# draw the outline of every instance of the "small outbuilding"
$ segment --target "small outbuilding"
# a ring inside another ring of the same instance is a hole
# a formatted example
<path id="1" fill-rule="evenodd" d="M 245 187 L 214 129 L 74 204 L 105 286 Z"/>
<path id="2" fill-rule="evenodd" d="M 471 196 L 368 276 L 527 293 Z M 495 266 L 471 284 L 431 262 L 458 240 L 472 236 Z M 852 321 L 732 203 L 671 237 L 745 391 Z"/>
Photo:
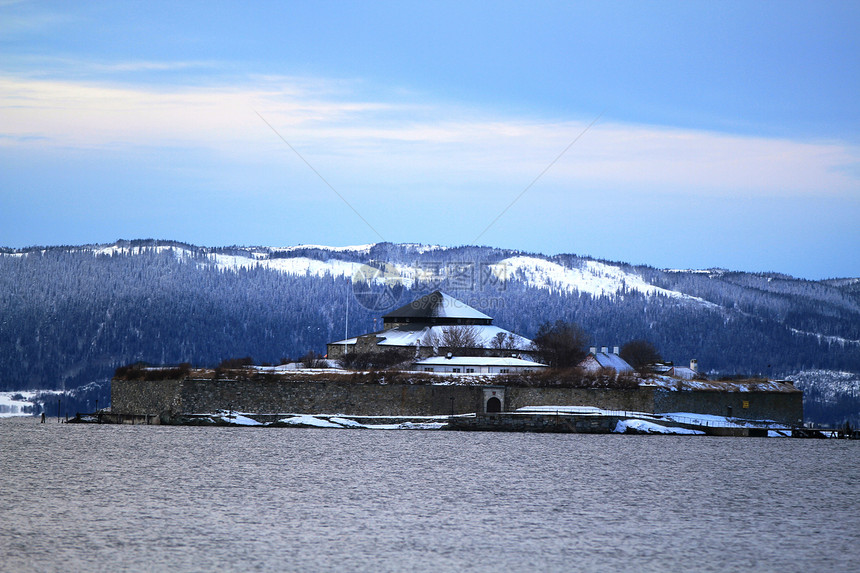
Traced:
<path id="1" fill-rule="evenodd" d="M 602 371 L 614 371 L 616 375 L 634 372 L 634 368 L 622 358 L 618 355 L 618 347 L 614 347 L 611 353 L 607 347 L 604 347 L 598 352 L 596 347 L 592 347 L 587 357 L 578 364 L 578 368 L 590 373 L 596 373 Z"/>

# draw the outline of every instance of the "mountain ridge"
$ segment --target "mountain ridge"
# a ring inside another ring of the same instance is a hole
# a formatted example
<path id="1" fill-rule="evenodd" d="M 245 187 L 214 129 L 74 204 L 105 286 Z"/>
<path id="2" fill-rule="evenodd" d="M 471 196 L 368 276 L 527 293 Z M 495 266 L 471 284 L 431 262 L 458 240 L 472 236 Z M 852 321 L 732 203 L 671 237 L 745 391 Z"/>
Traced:
<path id="1" fill-rule="evenodd" d="M 860 279 L 807 280 L 776 273 L 747 273 L 723 269 L 681 270 L 609 262 L 573 254 L 548 255 L 488 247 L 380 243 L 342 247 L 299 245 L 288 247 L 201 247 L 177 241 L 145 239 L 93 245 L 0 249 L 0 389 L 57 388 L 61 383 L 82 384 L 110 374 L 115 367 L 133 362 L 217 364 L 221 359 L 249 355 L 268 362 L 324 349 L 326 342 L 343 337 L 347 312 L 352 335 L 372 331 L 382 309 L 362 307 L 353 290 L 357 272 L 380 288 L 397 282 L 400 304 L 439 288 L 492 316 L 498 325 L 530 338 L 542 323 L 564 320 L 580 323 L 598 345 L 619 345 L 636 338 L 650 339 L 667 358 L 682 364 L 695 356 L 710 373 L 742 373 L 774 375 L 819 368 L 860 371 Z"/>

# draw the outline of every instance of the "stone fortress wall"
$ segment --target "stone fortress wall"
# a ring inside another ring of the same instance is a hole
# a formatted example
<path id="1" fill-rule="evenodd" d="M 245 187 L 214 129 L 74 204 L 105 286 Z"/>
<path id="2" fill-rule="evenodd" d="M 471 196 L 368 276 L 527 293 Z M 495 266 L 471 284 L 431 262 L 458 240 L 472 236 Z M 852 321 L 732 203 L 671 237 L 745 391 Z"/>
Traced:
<path id="1" fill-rule="evenodd" d="M 484 384 L 367 384 L 338 380 L 328 380 L 323 376 L 317 375 L 304 380 L 285 380 L 275 376 L 248 379 L 200 378 L 148 381 L 112 380 L 112 410 L 113 414 L 157 416 L 166 421 L 181 414 L 202 414 L 225 410 L 258 414 L 340 414 L 348 416 L 428 416 L 486 412 L 491 389 L 497 389 L 503 412 L 529 406 L 593 406 L 608 410 L 660 413 L 665 412 L 691 412 L 751 419 L 767 419 L 791 425 L 802 424 L 802 392 L 677 390 L 649 387 L 621 389 L 495 386 Z"/>

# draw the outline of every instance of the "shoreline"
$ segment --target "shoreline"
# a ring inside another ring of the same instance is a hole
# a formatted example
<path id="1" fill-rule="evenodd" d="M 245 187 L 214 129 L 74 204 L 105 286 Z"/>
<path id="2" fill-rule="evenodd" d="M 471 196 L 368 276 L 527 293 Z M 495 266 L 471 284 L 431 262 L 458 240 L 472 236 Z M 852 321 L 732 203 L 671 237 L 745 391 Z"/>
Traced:
<path id="1" fill-rule="evenodd" d="M 692 435 L 734 437 L 774 437 L 860 439 L 860 431 L 848 429 L 821 429 L 794 427 L 767 420 L 751 420 L 690 413 L 650 414 L 641 412 L 608 411 L 592 407 L 542 406 L 522 409 L 512 412 L 462 414 L 450 416 L 371 416 L 332 414 L 303 414 L 299 413 L 263 414 L 220 410 L 213 413 L 186 414 L 165 418 L 148 415 L 115 414 L 106 411 L 90 414 L 79 414 L 65 423 L 140 425 L 161 425 L 223 427 L 358 429 L 373 430 L 424 430 L 547 433 L 619 434 L 632 435 Z"/>

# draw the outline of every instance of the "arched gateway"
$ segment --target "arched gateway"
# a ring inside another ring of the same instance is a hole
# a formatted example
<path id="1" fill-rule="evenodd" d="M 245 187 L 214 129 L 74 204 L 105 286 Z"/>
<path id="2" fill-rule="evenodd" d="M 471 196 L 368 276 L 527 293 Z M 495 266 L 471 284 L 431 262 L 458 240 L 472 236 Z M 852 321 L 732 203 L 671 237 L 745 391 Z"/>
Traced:
<path id="1" fill-rule="evenodd" d="M 501 386 L 490 386 L 483 388 L 483 413 L 498 413 L 502 412 L 504 408 L 505 388 Z"/>

